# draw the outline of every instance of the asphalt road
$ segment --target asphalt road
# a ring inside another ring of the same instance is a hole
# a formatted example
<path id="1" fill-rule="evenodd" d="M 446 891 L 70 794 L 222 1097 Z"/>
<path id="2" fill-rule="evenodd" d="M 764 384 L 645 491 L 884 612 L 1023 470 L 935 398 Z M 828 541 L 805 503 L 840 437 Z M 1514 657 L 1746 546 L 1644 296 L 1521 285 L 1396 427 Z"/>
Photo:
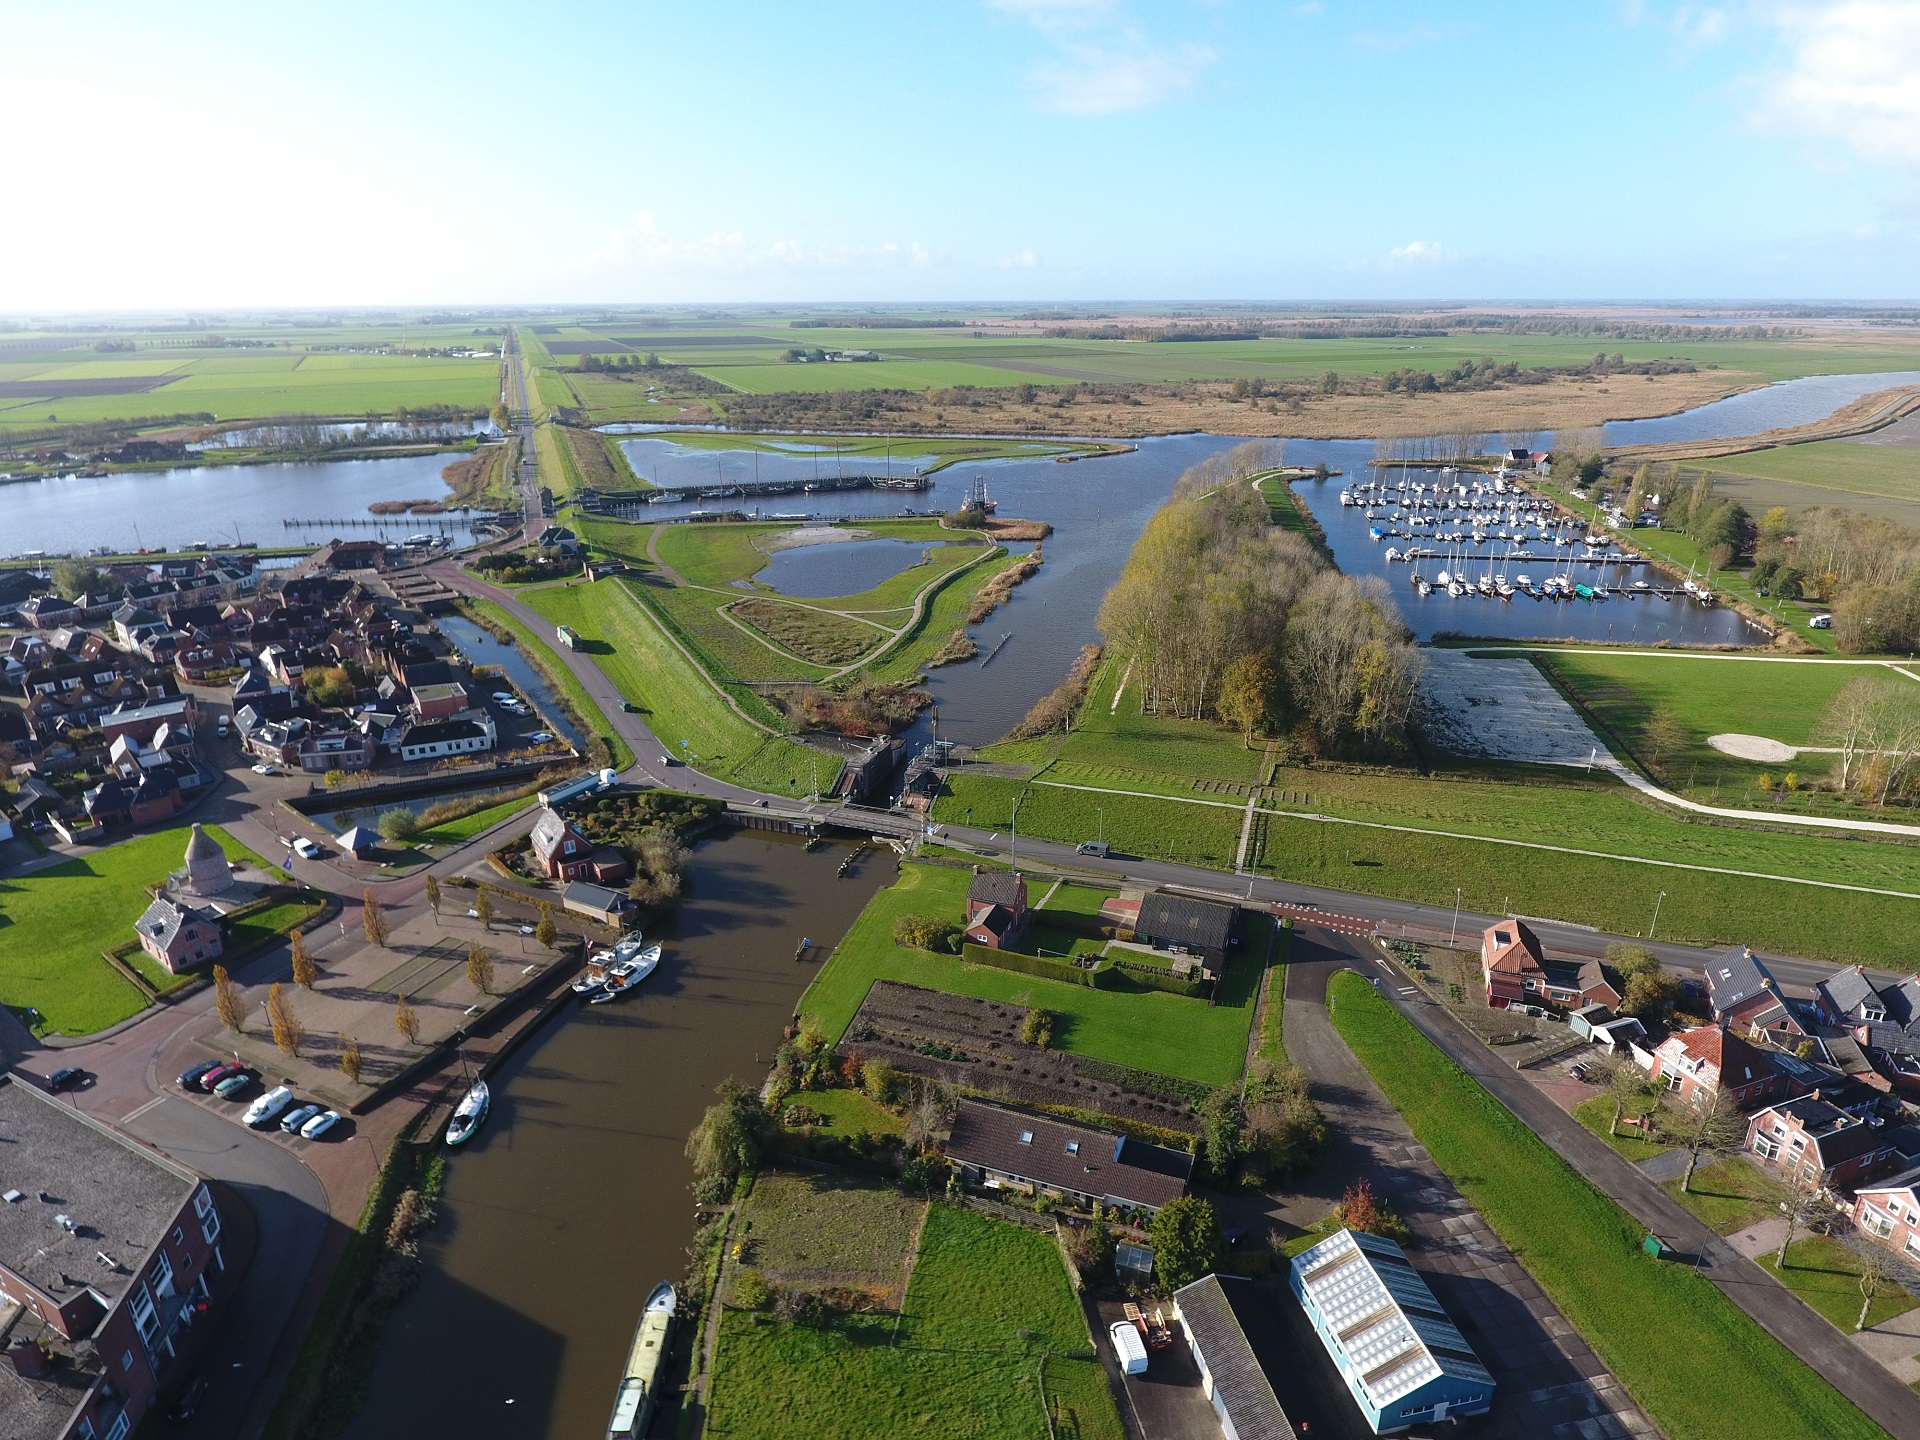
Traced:
<path id="1" fill-rule="evenodd" d="M 121 1121 L 121 1127 L 181 1162 L 225 1184 L 252 1212 L 259 1240 L 238 1292 L 219 1321 L 199 1366 L 212 1382 L 203 1408 L 193 1420 L 168 1431 L 189 1440 L 245 1440 L 260 1433 L 298 1347 L 298 1337 L 285 1333 L 331 1223 L 324 1191 L 318 1179 L 290 1153 L 184 1098 L 165 1096 Z"/>

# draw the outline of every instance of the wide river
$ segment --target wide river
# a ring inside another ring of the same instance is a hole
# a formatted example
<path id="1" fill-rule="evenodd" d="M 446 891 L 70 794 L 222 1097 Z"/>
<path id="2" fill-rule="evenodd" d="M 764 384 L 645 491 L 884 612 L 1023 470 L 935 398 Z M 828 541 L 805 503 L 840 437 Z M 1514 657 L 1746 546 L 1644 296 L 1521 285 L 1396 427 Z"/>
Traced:
<path id="1" fill-rule="evenodd" d="M 654 934 L 667 946 L 661 967 L 642 989 L 609 1007 L 570 1003 L 494 1073 L 492 1114 L 476 1141 L 451 1159 L 437 1223 L 424 1239 L 421 1281 L 388 1321 L 366 1406 L 347 1434 L 360 1440 L 457 1436 L 475 1440 L 577 1440 L 603 1432 L 643 1297 L 660 1279 L 681 1280 L 695 1227 L 684 1143 L 723 1078 L 759 1083 L 802 991 L 819 966 L 793 960 L 802 936 L 831 947 L 895 867 L 891 852 L 868 853 L 845 880 L 834 877 L 846 847 L 830 845 L 807 854 L 796 839 L 741 831 L 696 847 L 690 892 L 672 924 Z"/>

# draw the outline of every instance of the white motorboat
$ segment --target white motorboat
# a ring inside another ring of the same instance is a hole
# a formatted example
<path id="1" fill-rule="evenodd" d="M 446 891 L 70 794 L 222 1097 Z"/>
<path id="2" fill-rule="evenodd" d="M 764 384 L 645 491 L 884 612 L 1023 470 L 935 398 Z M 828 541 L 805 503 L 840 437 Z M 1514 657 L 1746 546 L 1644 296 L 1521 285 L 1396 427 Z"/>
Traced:
<path id="1" fill-rule="evenodd" d="M 617 961 L 609 968 L 606 980 L 599 992 L 590 996 L 589 1004 L 608 1003 L 634 988 L 651 975 L 658 965 L 663 949 L 658 943 L 647 947 L 628 959 Z"/>
<path id="2" fill-rule="evenodd" d="M 484 1121 L 490 1108 L 490 1091 L 485 1081 L 478 1081 L 473 1085 L 454 1112 L 446 1133 L 447 1143 L 451 1146 L 458 1146 L 468 1141 Z"/>
<path id="3" fill-rule="evenodd" d="M 649 1295 L 634 1335 L 607 1431 L 607 1440 L 637 1440 L 644 1435 L 656 1409 L 658 1395 L 667 1360 L 678 1299 L 672 1285 L 662 1281 Z"/>

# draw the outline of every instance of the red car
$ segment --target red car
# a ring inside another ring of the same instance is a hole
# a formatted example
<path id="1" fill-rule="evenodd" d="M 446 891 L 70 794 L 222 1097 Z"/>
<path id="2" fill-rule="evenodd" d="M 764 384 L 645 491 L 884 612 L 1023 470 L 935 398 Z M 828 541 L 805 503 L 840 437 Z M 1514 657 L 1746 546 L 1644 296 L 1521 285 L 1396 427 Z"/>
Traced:
<path id="1" fill-rule="evenodd" d="M 244 1073 L 244 1067 L 232 1064 L 222 1063 L 200 1077 L 196 1087 L 204 1092 L 211 1093 L 220 1082 L 237 1074 Z"/>

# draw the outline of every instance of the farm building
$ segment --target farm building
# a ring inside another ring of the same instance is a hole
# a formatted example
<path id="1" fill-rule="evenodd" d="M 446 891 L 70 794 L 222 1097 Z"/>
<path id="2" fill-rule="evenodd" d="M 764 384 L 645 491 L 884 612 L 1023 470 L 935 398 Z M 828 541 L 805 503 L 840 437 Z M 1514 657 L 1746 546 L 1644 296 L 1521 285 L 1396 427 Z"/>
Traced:
<path id="1" fill-rule="evenodd" d="M 1290 1283 L 1359 1407 L 1377 1434 L 1387 1434 L 1454 1416 L 1483 1414 L 1490 1408 L 1495 1381 L 1396 1243 L 1367 1234 L 1345 1229 L 1292 1260 Z"/>
<path id="2" fill-rule="evenodd" d="M 1220 1276 L 1208 1275 L 1174 1291 L 1174 1312 L 1201 1377 L 1203 1391 L 1209 1400 L 1228 1440 L 1294 1440 L 1295 1434 L 1231 1304 Z"/>
<path id="3" fill-rule="evenodd" d="M 962 1099 L 945 1153 L 969 1182 L 995 1188 L 1010 1186 L 1058 1195 L 1085 1208 L 1097 1201 L 1109 1207 L 1153 1212 L 1184 1193 L 1194 1158 L 1189 1154 L 1086 1126 L 1068 1123 L 970 1099 Z"/>
<path id="4" fill-rule="evenodd" d="M 1143 897 L 1135 927 L 1136 939 L 1153 947 L 1200 957 L 1210 970 L 1224 967 L 1237 910 L 1235 906 L 1158 892 Z"/>

